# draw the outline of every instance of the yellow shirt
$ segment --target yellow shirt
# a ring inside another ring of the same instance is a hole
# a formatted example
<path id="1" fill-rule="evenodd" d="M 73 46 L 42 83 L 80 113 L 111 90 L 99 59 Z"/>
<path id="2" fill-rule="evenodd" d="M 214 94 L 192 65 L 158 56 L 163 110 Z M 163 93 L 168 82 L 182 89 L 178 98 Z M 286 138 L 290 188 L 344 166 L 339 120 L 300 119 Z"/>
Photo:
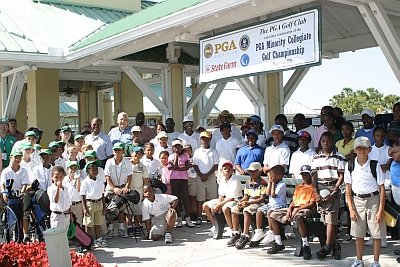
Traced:
<path id="1" fill-rule="evenodd" d="M 342 140 L 337 141 L 335 145 L 339 153 L 345 156 L 351 153 L 351 152 L 354 148 L 354 139 L 353 139 L 343 147 L 344 139 L 340 139 Z"/>

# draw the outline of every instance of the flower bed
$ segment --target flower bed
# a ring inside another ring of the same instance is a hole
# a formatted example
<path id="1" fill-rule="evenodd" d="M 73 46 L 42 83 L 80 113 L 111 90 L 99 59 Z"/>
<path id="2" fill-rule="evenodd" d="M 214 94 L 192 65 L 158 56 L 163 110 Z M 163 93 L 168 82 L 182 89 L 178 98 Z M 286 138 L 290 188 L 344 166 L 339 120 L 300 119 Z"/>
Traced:
<path id="1" fill-rule="evenodd" d="M 31 244 L 25 244 L 10 242 L 12 243 L 6 243 L 0 244 L 0 267 L 9 267 L 16 266 L 21 267 L 25 266 L 38 267 L 49 267 L 49 265 L 45 243 L 44 242 Z M 102 267 L 102 265 L 96 260 L 94 255 L 90 253 L 83 255 L 79 255 L 73 250 L 71 250 L 70 253 L 72 265 L 74 267 Z"/>

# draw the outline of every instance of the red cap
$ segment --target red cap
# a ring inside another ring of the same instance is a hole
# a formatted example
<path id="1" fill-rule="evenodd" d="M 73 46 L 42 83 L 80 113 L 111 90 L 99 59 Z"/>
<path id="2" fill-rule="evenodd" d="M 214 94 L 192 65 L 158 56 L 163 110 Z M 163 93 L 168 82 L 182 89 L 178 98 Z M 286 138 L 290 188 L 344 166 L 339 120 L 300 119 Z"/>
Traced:
<path id="1" fill-rule="evenodd" d="M 298 134 L 297 138 L 302 137 L 309 138 L 307 139 L 311 140 L 311 138 L 310 134 L 306 131 L 302 131 Z"/>
<path id="2" fill-rule="evenodd" d="M 248 123 L 244 123 L 241 127 L 241 129 L 245 128 L 250 129 L 250 125 Z"/>
<path id="3" fill-rule="evenodd" d="M 232 162 L 230 161 L 225 161 L 227 162 L 223 163 L 221 167 L 223 167 L 225 165 L 230 165 L 233 169 L 234 166 Z"/>

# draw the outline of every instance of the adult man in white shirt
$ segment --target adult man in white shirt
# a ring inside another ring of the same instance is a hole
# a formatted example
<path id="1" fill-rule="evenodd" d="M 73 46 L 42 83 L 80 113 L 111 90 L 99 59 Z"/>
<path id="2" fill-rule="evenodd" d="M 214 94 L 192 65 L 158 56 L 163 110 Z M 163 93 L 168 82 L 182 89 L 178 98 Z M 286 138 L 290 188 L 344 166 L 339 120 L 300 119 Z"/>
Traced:
<path id="1" fill-rule="evenodd" d="M 192 147 L 193 152 L 201 146 L 200 138 L 200 134 L 196 132 L 193 130 L 194 124 L 194 117 L 190 116 L 185 116 L 183 120 L 183 125 L 185 129 L 185 130 L 180 136 L 179 134 L 179 139 L 183 140 L 184 142 L 190 144 Z"/>
<path id="2" fill-rule="evenodd" d="M 166 132 L 168 135 L 168 146 L 171 146 L 173 141 L 174 140 L 178 138 L 181 134 L 180 132 L 175 131 L 175 123 L 173 118 L 168 118 L 165 123 L 166 131 Z"/>
<path id="3" fill-rule="evenodd" d="M 101 132 L 102 121 L 100 118 L 96 117 L 92 119 L 91 124 L 92 133 L 90 134 L 85 137 L 85 144 L 90 144 L 93 146 L 93 150 L 96 151 L 97 157 L 101 162 L 101 167 L 104 168 L 106 163 L 107 159 L 112 158 L 113 154 L 112 149 L 112 144 L 111 140 L 109 136 Z"/>

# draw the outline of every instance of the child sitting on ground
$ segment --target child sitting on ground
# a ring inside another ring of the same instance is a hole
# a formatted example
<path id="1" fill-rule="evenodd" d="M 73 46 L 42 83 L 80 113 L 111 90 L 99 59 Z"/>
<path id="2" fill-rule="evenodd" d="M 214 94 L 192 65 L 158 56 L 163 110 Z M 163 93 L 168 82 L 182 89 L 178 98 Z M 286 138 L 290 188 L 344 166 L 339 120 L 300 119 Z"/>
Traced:
<path id="1" fill-rule="evenodd" d="M 239 202 L 238 198 L 242 196 L 241 183 L 237 177 L 233 175 L 234 171 L 232 162 L 228 161 L 222 164 L 222 172 L 225 179 L 221 180 L 218 189 L 218 198 L 210 200 L 204 203 L 202 207 L 208 218 L 213 226 L 210 231 L 209 236 L 214 236 L 215 224 L 214 220 L 212 216 L 212 212 L 217 213 L 223 212 L 230 229 L 233 231 L 233 227 L 231 213 L 231 208 L 235 206 Z"/>
<path id="2" fill-rule="evenodd" d="M 311 178 L 311 165 L 303 165 L 300 169 L 300 173 L 303 179 L 303 182 L 295 188 L 292 201 L 288 208 L 273 211 L 270 216 L 270 221 L 272 224 L 275 240 L 275 242 L 271 248 L 267 250 L 267 254 L 274 254 L 286 249 L 282 242 L 280 232 L 280 227 L 279 223 L 287 224 L 293 221 L 297 222 L 302 241 L 302 249 L 303 259 L 308 260 L 312 258 L 311 250 L 307 238 L 307 231 L 303 219 L 311 217 L 316 217 L 316 203 Z"/>
<path id="3" fill-rule="evenodd" d="M 146 226 L 147 232 L 145 239 L 155 240 L 153 241 L 159 240 L 165 233 L 165 243 L 172 243 L 172 238 L 171 234 L 174 228 L 175 223 L 176 219 L 176 207 L 178 203 L 178 199 L 176 196 L 163 194 L 155 194 L 154 190 L 150 184 L 145 184 L 143 187 L 143 196 L 144 198 L 142 208 L 143 219 Z"/>

